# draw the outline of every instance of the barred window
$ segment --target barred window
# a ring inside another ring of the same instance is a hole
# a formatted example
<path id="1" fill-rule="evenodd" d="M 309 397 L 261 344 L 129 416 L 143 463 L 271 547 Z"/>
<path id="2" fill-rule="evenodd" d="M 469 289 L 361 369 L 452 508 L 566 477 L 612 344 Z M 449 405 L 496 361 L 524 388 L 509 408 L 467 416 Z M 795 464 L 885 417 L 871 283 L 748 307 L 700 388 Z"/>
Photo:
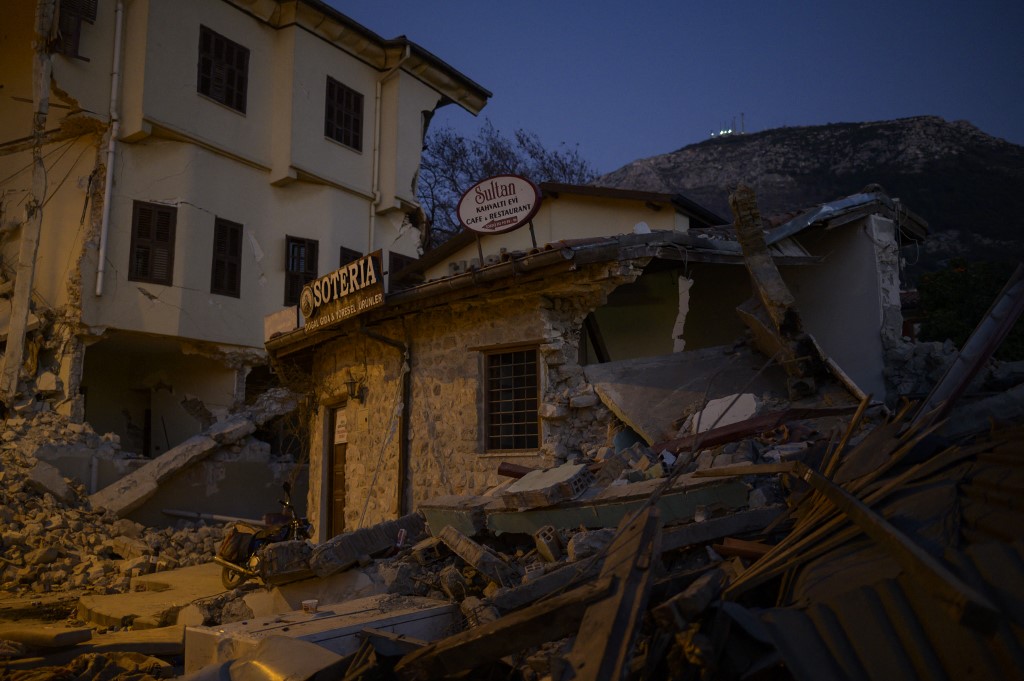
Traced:
<path id="1" fill-rule="evenodd" d="M 197 89 L 199 93 L 242 113 L 246 113 L 247 83 L 247 76 L 249 57 L 249 49 L 223 36 L 204 26 L 200 26 L 198 72 Z"/>
<path id="2" fill-rule="evenodd" d="M 509 351 L 486 354 L 486 380 L 485 390 L 486 450 L 513 450 L 536 449 L 539 445 L 538 390 L 538 352 L 536 348 Z"/>
<path id="3" fill-rule="evenodd" d="M 362 151 L 363 107 L 363 95 L 328 76 L 326 90 L 325 136 L 358 151 Z"/>
<path id="4" fill-rule="evenodd" d="M 128 276 L 130 280 L 166 285 L 172 285 L 173 262 L 176 219 L 176 208 L 170 206 L 134 201 L 132 221 L 131 256 Z"/>
<path id="5" fill-rule="evenodd" d="M 240 297 L 240 278 L 243 225 L 220 218 L 216 218 L 214 226 L 213 258 L 211 276 L 211 293 L 236 297 Z"/>

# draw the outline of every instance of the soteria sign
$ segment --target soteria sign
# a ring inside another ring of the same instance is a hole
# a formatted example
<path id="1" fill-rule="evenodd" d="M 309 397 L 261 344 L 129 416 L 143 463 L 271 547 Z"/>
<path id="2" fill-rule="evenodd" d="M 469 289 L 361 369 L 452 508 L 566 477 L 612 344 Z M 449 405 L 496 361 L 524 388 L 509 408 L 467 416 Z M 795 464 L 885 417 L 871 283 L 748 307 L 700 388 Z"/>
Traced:
<path id="1" fill-rule="evenodd" d="M 300 296 L 300 308 L 305 320 L 304 328 L 308 333 L 355 316 L 384 303 L 384 290 L 381 272 L 381 251 L 376 251 L 344 265 L 340 268 L 305 285 Z"/>
<path id="2" fill-rule="evenodd" d="M 465 228 L 481 234 L 500 234 L 514 230 L 524 225 L 531 220 L 539 208 L 541 198 L 539 189 L 527 179 L 516 175 L 499 175 L 482 180 L 468 189 L 463 195 L 457 207 L 458 218 Z"/>

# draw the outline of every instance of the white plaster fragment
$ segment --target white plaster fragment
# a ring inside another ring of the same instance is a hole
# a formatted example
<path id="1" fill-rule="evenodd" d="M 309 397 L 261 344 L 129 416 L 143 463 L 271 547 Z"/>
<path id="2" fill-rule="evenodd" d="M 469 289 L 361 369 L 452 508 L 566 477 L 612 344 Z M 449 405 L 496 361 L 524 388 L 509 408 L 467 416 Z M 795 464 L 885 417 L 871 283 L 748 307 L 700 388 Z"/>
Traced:
<path id="1" fill-rule="evenodd" d="M 752 393 L 745 393 L 738 396 L 732 395 L 709 401 L 704 409 L 693 420 L 693 432 L 697 433 L 704 432 L 712 428 L 718 428 L 749 419 L 756 414 L 759 407 L 759 400 Z"/>

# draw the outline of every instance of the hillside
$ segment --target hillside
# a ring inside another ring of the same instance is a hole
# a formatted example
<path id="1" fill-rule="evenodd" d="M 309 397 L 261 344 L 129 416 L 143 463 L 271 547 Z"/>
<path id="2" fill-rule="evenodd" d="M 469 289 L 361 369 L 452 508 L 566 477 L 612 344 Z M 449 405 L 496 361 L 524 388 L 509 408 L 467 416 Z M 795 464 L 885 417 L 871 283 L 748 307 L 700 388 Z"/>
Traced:
<path id="1" fill-rule="evenodd" d="M 959 256 L 974 260 L 1024 260 L 1024 148 L 986 134 L 966 121 L 949 122 L 937 117 L 925 116 L 888 121 L 780 128 L 751 134 L 713 138 L 663 155 L 638 160 L 595 180 L 597 185 L 665 192 L 680 192 L 730 220 L 727 198 L 730 188 L 742 181 L 755 187 L 764 216 L 796 210 L 854 193 L 875 182 L 929 222 L 931 235 L 919 253 L 909 248 L 906 257 L 917 262 L 912 272 L 936 268 L 949 258 Z"/>

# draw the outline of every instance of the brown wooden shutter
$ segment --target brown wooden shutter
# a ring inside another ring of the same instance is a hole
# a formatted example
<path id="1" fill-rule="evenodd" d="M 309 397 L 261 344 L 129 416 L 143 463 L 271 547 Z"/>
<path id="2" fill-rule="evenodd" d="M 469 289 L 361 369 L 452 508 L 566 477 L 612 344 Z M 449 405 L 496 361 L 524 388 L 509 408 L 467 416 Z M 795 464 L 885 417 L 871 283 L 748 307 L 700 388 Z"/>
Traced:
<path id="1" fill-rule="evenodd" d="M 61 0 L 60 7 L 60 13 L 65 14 L 72 15 L 80 19 L 92 22 L 96 20 L 98 5 L 98 0 Z"/>
<path id="2" fill-rule="evenodd" d="M 316 240 L 287 236 L 286 240 L 285 287 L 285 305 L 293 305 L 298 304 L 302 289 L 309 281 L 316 279 L 318 272 L 318 244 Z"/>
<path id="3" fill-rule="evenodd" d="M 242 225 L 217 217 L 214 233 L 213 262 L 211 278 L 211 293 L 214 293 L 239 297 L 242 241 Z"/>
<path id="4" fill-rule="evenodd" d="M 171 285 L 173 276 L 173 259 L 176 218 L 176 208 L 157 204 L 137 202 L 134 205 L 132 229 L 131 259 L 129 271 L 129 279 L 167 285 Z"/>

